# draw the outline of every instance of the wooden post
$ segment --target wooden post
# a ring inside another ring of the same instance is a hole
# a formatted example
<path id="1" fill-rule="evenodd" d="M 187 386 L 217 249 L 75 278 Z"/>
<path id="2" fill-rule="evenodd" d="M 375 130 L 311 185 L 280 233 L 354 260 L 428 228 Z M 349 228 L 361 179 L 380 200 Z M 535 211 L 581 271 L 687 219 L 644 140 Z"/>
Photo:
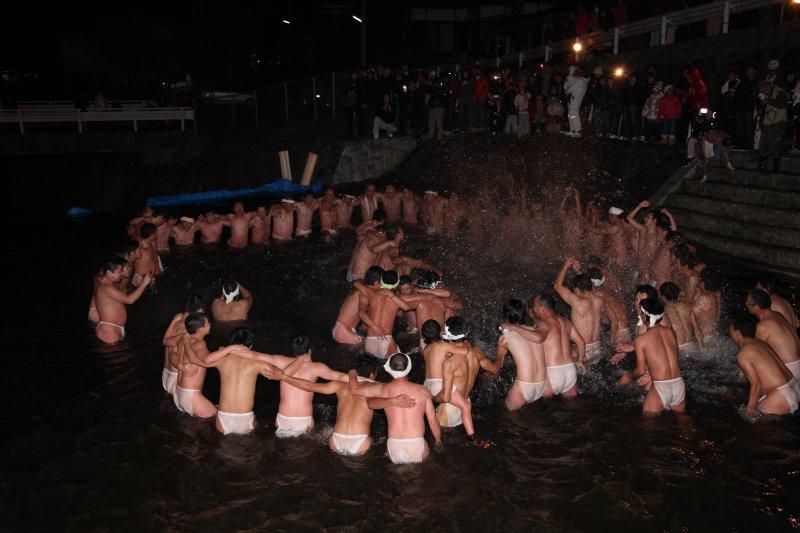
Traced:
<path id="1" fill-rule="evenodd" d="M 304 171 L 301 180 L 301 184 L 306 186 L 310 185 L 313 174 L 317 160 L 317 154 L 313 153 L 309 153 L 307 159 Z"/>
<path id="2" fill-rule="evenodd" d="M 279 152 L 280 165 L 282 178 L 285 180 L 292 181 L 292 176 L 291 172 L 289 156 L 288 151 L 284 150 Z"/>

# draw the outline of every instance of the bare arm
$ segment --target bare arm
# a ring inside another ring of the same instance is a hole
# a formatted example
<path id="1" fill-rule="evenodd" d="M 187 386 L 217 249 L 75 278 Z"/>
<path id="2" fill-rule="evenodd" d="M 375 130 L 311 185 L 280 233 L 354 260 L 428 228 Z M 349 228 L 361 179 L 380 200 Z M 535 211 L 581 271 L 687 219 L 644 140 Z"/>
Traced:
<path id="1" fill-rule="evenodd" d="M 741 351 L 737 359 L 744 375 L 750 384 L 748 399 L 746 409 L 753 412 L 757 406 L 762 390 L 762 385 L 758 376 L 758 374 L 753 365 L 746 357 L 742 356 Z"/>
<path id="2" fill-rule="evenodd" d="M 690 315 L 690 319 L 691 325 L 693 332 L 698 348 L 703 349 L 704 347 L 704 336 L 700 327 L 699 322 L 696 317 L 695 313 L 690 308 L 689 311 Z"/>
<path id="3" fill-rule="evenodd" d="M 435 443 L 437 444 L 441 444 L 441 429 L 436 416 L 436 412 L 432 400 L 429 396 L 426 401 L 426 405 L 425 412 L 428 423 L 432 434 L 433 434 Z"/>
<path id="4" fill-rule="evenodd" d="M 437 394 L 436 398 L 442 403 L 448 403 L 450 402 L 454 378 L 454 371 L 452 358 L 447 358 L 442 365 L 443 378 L 441 391 Z"/>
<path id="5" fill-rule="evenodd" d="M 323 363 L 312 363 L 312 367 L 317 376 L 329 381 L 348 382 L 348 374 L 333 370 Z"/>
<path id="6" fill-rule="evenodd" d="M 500 327 L 517 333 L 527 341 L 541 344 L 546 339 L 547 335 L 537 330 L 513 324 L 504 323 Z"/>
<path id="7" fill-rule="evenodd" d="M 165 333 L 162 339 L 162 344 L 165 346 L 176 346 L 178 341 L 183 334 L 177 335 L 175 333 L 175 329 L 177 325 L 181 322 L 182 317 L 182 313 L 179 313 L 173 318 L 165 332 Z"/>
<path id="8" fill-rule="evenodd" d="M 350 392 L 352 395 L 370 398 L 382 397 L 384 385 L 383 383 L 367 381 L 360 381 L 355 370 L 350 370 L 348 373 L 348 384 Z"/>
<path id="9" fill-rule="evenodd" d="M 372 220 L 367 220 L 369 221 L 364 222 L 358 226 L 355 230 L 356 236 L 362 237 L 370 231 L 376 227 L 376 221 Z"/>
<path id="10" fill-rule="evenodd" d="M 582 336 L 574 326 L 575 325 L 571 325 L 570 334 L 569 333 L 570 339 L 575 345 L 578 353 L 578 361 L 585 364 L 586 357 L 585 353 L 586 349 L 586 345 L 585 341 Z"/>
<path id="11" fill-rule="evenodd" d="M 286 382 L 296 388 L 309 392 L 323 394 L 336 394 L 340 383 L 336 381 L 332 381 L 325 383 L 318 383 L 286 375 L 284 372 L 276 367 L 266 364 L 261 374 L 270 379 Z"/>
<path id="12" fill-rule="evenodd" d="M 386 240 L 370 248 L 370 251 L 375 254 L 378 254 L 391 247 L 396 246 L 396 244 L 394 241 Z"/>
<path id="13" fill-rule="evenodd" d="M 108 295 L 113 300 L 127 305 L 131 305 L 137 301 L 142 295 L 144 291 L 150 283 L 152 279 L 152 275 L 148 272 L 144 277 L 142 284 L 129 294 L 124 292 L 112 285 Z"/>
<path id="14" fill-rule="evenodd" d="M 382 328 L 372 320 L 368 313 L 369 305 L 369 299 L 365 296 L 361 295 L 359 299 L 358 318 L 369 328 L 376 330 L 381 330 Z"/>
<path id="15" fill-rule="evenodd" d="M 563 197 L 560 203 L 559 212 L 562 215 L 565 210 L 566 204 L 570 196 L 570 192 L 571 192 L 570 188 L 567 188 Z"/>
<path id="16" fill-rule="evenodd" d="M 668 209 L 662 207 L 661 211 L 663 214 L 667 216 L 670 222 L 670 229 L 673 231 L 677 231 L 678 227 L 673 215 L 672 214 Z"/>
<path id="17" fill-rule="evenodd" d="M 554 283 L 554 288 L 562 299 L 571 306 L 576 302 L 577 298 L 571 291 L 564 286 L 564 282 L 567 271 L 574 262 L 575 259 L 569 258 L 563 265 L 557 276 L 557 277 Z"/>
<path id="18" fill-rule="evenodd" d="M 427 295 L 435 296 L 443 299 L 452 297 L 451 291 L 444 289 L 436 289 L 417 289 L 417 293 Z"/>
<path id="19" fill-rule="evenodd" d="M 495 374 L 497 374 L 503 366 L 504 359 L 508 352 L 507 345 L 504 336 L 501 336 L 498 340 L 495 359 L 492 361 L 487 358 L 482 359 L 480 363 L 481 367 L 486 371 Z"/>
<path id="20" fill-rule="evenodd" d="M 636 217 L 641 209 L 651 206 L 649 200 L 644 200 L 639 203 L 635 209 L 628 214 L 626 218 L 627 222 L 633 226 L 637 231 L 643 231 L 645 228 L 645 226 L 639 223 L 636 219 Z"/>
<path id="21" fill-rule="evenodd" d="M 371 410 L 383 409 L 387 407 L 393 407 L 410 408 L 416 406 L 416 400 L 408 395 L 403 394 L 389 398 L 375 397 L 367 399 L 367 405 Z"/>

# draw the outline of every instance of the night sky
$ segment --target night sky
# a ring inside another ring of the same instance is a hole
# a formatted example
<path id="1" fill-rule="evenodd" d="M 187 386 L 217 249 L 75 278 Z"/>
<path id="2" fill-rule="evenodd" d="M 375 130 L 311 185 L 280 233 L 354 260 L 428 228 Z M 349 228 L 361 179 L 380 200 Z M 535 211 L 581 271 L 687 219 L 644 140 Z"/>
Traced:
<path id="1" fill-rule="evenodd" d="M 139 2 L 129 5 L 104 4 L 109 8 L 86 8 L 67 3 L 47 7 L 37 4 L 6 6 L 3 11 L 6 22 L 2 39 L 3 53 L 0 59 L 0 70 L 24 71 L 26 85 L 37 92 L 59 92 L 87 85 L 125 86 L 147 84 L 158 78 L 178 78 L 190 71 L 195 78 L 226 79 L 239 86 L 256 87 L 275 81 L 343 68 L 358 62 L 360 27 L 351 15 L 360 13 L 360 1 L 343 2 L 306 0 L 290 2 L 225 3 L 221 2 Z M 383 11 L 374 0 L 374 39 L 387 39 L 386 28 L 382 27 Z M 290 25 L 283 24 L 282 19 L 292 21 Z"/>

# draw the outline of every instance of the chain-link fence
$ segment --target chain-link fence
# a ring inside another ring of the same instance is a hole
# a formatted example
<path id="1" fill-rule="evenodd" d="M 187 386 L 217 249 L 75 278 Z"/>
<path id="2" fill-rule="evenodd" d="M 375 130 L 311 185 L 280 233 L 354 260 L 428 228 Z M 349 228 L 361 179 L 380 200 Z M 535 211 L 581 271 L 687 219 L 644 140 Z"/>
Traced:
<path id="1" fill-rule="evenodd" d="M 199 98 L 195 103 L 195 108 L 198 118 L 198 127 L 203 131 L 250 128 L 272 128 L 311 121 L 333 119 L 337 117 L 341 85 L 346 78 L 347 72 L 335 72 L 312 77 L 266 86 L 251 92 L 239 92 L 211 98 Z"/>
<path id="2" fill-rule="evenodd" d="M 316 120 L 323 120 L 336 118 L 340 85 L 345 78 L 345 72 L 335 72 L 269 86 L 255 91 L 258 124 L 258 128 L 280 126 L 290 123 L 295 123 Z"/>

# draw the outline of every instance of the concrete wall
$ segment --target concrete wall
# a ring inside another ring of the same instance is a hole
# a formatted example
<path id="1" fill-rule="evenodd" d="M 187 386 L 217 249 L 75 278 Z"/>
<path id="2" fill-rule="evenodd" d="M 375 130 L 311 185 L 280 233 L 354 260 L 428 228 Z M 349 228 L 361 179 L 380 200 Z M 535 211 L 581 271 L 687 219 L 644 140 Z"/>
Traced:
<path id="1" fill-rule="evenodd" d="M 397 168 L 408 155 L 416 148 L 417 144 L 413 138 L 407 137 L 386 138 L 386 139 L 346 142 L 332 179 L 333 184 L 365 181 L 377 178 Z"/>

